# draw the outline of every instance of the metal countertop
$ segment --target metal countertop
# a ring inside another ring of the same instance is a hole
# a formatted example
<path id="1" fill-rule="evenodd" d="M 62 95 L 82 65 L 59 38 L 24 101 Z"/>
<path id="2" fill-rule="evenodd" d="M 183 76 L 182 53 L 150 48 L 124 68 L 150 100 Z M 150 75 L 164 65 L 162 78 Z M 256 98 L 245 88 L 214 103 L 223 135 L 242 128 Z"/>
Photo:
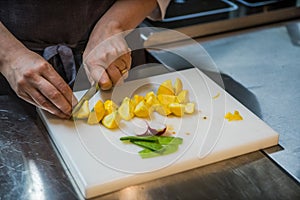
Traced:
<path id="1" fill-rule="evenodd" d="M 289 152 L 289 156 L 297 156 L 290 159 L 285 156 L 287 162 L 293 164 L 295 169 L 299 171 L 299 123 L 300 115 L 299 104 L 300 100 L 299 75 L 300 52 L 298 47 L 292 45 L 284 27 L 273 28 L 242 35 L 220 39 L 202 43 L 217 64 L 223 74 L 226 89 L 281 134 L 280 143 L 284 150 L 279 147 L 275 147 L 275 153 L 270 155 L 276 159 L 280 159 L 282 152 Z M 36 113 L 35 108 L 20 100 L 13 93 L 0 93 L 0 199 L 82 199 L 76 188 L 72 186 L 72 180 L 68 176 L 68 172 L 52 144 L 44 126 Z M 262 150 L 248 154 L 152 181 L 128 187 L 123 189 L 100 197 L 96 199 L 231 199 L 300 199 L 300 184 L 276 163 Z M 288 47 L 295 50 L 287 51 Z M 283 39 L 284 43 L 279 42 Z"/>
<path id="2" fill-rule="evenodd" d="M 282 149 L 276 152 L 270 151 L 266 151 L 270 157 L 274 160 L 299 182 L 300 178 L 300 106 L 299 108 L 300 97 L 300 22 L 293 22 L 285 23 L 270 27 L 261 27 L 258 29 L 246 30 L 241 33 L 237 32 L 211 38 L 202 38 L 196 39 L 204 48 L 215 63 L 218 70 L 212 70 L 213 72 L 201 66 L 194 66 L 201 69 L 213 79 L 219 71 L 226 90 L 280 134 L 280 139 L 279 143 Z M 189 61 L 183 59 L 175 55 L 164 51 L 152 49 L 148 51 L 159 61 L 177 70 L 183 69 L 186 67 L 192 67 Z M 182 52 L 186 52 L 190 59 L 196 58 L 198 49 L 191 44 L 185 45 L 185 41 L 179 41 L 177 45 L 172 44 L 171 48 Z M 297 31 L 291 32 L 291 28 Z"/>

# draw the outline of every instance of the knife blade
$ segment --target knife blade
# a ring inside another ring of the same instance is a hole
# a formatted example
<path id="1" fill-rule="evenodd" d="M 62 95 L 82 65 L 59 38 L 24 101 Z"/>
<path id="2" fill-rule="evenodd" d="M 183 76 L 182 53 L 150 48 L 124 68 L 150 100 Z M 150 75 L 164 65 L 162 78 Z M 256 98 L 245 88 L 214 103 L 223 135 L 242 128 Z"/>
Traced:
<path id="1" fill-rule="evenodd" d="M 94 83 L 88 91 L 84 94 L 76 105 L 73 109 L 72 111 L 72 115 L 76 113 L 81 107 L 86 100 L 89 100 L 98 92 L 99 88 L 98 83 Z"/>

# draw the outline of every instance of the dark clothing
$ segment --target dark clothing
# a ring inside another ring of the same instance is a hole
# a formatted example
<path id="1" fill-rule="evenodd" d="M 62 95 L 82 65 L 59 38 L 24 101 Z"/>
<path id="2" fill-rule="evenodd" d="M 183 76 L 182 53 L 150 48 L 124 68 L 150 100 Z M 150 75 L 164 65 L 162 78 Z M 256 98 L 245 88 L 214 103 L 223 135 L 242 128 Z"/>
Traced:
<path id="1" fill-rule="evenodd" d="M 74 64 L 79 62 L 74 60 L 74 56 L 77 57 L 81 55 L 87 42 L 89 36 L 95 24 L 107 10 L 111 7 L 115 0 L 31 0 L 0 0 L 0 20 L 9 31 L 28 48 L 44 56 L 54 67 L 70 86 L 74 80 L 74 70 L 76 67 Z M 65 70 L 70 68 L 70 70 Z"/>
<path id="2" fill-rule="evenodd" d="M 93 27 L 102 15 L 111 7 L 115 0 L 37 0 L 0 0 L 0 19 L 9 31 L 13 33 L 15 37 L 21 41 L 29 48 L 35 50 L 41 50 L 49 46 L 60 44 L 65 44 L 70 47 L 76 47 L 78 44 L 86 42 Z"/>

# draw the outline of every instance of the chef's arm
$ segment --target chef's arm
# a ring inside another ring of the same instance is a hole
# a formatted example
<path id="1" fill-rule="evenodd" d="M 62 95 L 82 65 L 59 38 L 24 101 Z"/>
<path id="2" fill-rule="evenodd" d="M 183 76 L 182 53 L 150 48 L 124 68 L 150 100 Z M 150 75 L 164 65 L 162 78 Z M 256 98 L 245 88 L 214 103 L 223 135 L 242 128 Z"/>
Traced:
<path id="1" fill-rule="evenodd" d="M 0 72 L 3 73 L 4 73 L 6 67 L 8 67 L 9 66 L 5 63 L 9 63 L 20 53 L 26 50 L 26 47 L 10 33 L 7 29 L 2 23 L 0 20 Z"/>
<path id="2" fill-rule="evenodd" d="M 135 28 L 148 16 L 153 19 L 158 18 L 164 14 L 162 7 L 166 7 L 168 0 L 117 0 L 109 10 L 99 19 L 90 35 L 83 57 L 85 64 L 85 70 L 91 83 L 97 81 L 102 89 L 109 89 L 119 81 L 126 78 L 126 71 L 130 69 L 131 63 L 131 57 L 126 43 L 124 39 L 122 39 L 122 34 L 118 34 Z M 108 39 L 114 36 L 114 39 Z"/>
<path id="3" fill-rule="evenodd" d="M 128 30 L 135 28 L 138 25 L 148 16 L 155 10 L 157 9 L 158 5 L 157 0 L 118 0 L 104 15 L 98 22 L 94 28 L 90 36 L 88 44 L 85 53 L 89 53 L 95 46 L 100 40 L 104 40 L 110 37 L 115 34 Z"/>
<path id="4" fill-rule="evenodd" d="M 0 22 L 0 71 L 5 77 L 13 89 L 19 97 L 32 104 L 42 108 L 62 118 L 69 118 L 72 108 L 73 93 L 71 89 L 47 61 L 39 55 L 29 50 Z"/>

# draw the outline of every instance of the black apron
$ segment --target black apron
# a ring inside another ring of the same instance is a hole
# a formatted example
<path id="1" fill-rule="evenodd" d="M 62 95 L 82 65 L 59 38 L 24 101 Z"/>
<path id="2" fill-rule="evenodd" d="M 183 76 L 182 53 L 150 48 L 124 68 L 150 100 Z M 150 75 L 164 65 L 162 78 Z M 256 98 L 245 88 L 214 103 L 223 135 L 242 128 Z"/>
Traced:
<path id="1" fill-rule="evenodd" d="M 71 87 L 73 85 L 78 67 L 82 61 L 82 54 L 87 42 L 89 36 L 94 26 L 101 16 L 111 7 L 115 0 L 34 0 L 0 0 L 0 20 L 9 31 L 29 49 L 38 53 L 51 63 L 56 70 Z"/>

